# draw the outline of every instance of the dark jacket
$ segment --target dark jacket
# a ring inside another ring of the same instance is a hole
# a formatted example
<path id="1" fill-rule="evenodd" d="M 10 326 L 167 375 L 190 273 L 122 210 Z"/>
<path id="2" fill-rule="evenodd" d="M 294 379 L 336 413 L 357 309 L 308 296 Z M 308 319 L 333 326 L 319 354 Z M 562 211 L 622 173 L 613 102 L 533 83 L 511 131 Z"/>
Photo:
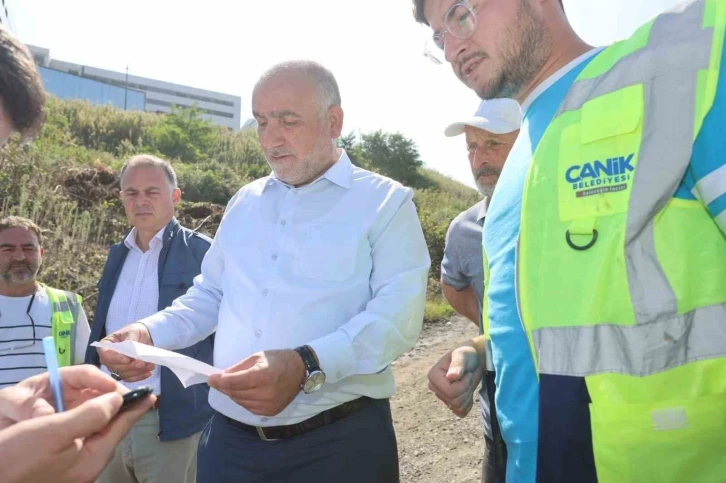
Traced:
<path id="1" fill-rule="evenodd" d="M 158 263 L 159 287 L 159 311 L 170 306 L 175 299 L 186 293 L 187 289 L 193 285 L 193 280 L 201 271 L 201 263 L 212 241 L 208 237 L 185 228 L 174 219 L 167 225 L 163 238 L 163 244 Z M 208 403 L 208 385 L 198 384 L 185 389 L 174 374 L 167 367 L 161 367 L 160 431 L 159 437 L 163 442 L 185 438 L 202 430 L 210 418 L 212 411 Z M 111 300 L 129 250 L 123 242 L 111 247 L 101 278 L 98 284 L 99 296 L 89 343 L 98 341 L 105 337 L 106 320 Z M 213 364 L 213 335 L 200 342 L 177 352 L 210 364 Z M 86 354 L 86 363 L 100 365 L 96 347 L 89 347 Z"/>

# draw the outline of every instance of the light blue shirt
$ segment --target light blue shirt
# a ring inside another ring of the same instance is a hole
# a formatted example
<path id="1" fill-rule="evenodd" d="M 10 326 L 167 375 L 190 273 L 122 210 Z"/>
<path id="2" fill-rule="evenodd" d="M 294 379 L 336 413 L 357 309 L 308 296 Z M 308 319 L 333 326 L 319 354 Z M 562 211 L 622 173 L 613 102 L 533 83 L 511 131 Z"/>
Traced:
<path id="1" fill-rule="evenodd" d="M 534 483 L 536 476 L 539 406 L 538 382 L 526 335 L 518 313 L 515 286 L 515 261 L 517 241 L 519 236 L 522 201 L 525 179 L 536 147 L 567 93 L 572 83 L 588 62 L 580 58 L 552 76 L 561 78 L 541 92 L 526 108 L 519 136 L 510 153 L 500 176 L 485 220 L 483 242 L 489 265 L 488 296 L 492 355 L 496 373 L 495 380 L 497 388 L 495 398 L 498 422 L 507 448 L 507 483 Z"/>
<path id="2" fill-rule="evenodd" d="M 412 199 L 413 191 L 392 180 L 353 166 L 345 152 L 323 176 L 305 187 L 293 188 L 273 176 L 256 180 L 240 190 L 229 203 L 220 226 L 193 287 L 172 306 L 144 320 L 149 327 L 155 346 L 167 349 L 182 349 L 204 338 L 216 330 L 214 366 L 225 369 L 262 350 L 290 349 L 307 344 L 314 348 L 327 379 L 321 390 L 309 395 L 301 394 L 279 415 L 269 418 L 256 416 L 214 389 L 210 390 L 209 405 L 226 416 L 253 426 L 291 425 L 360 396 L 387 398 L 394 394 L 395 386 L 390 363 L 414 345 L 422 325 L 430 257 Z"/>

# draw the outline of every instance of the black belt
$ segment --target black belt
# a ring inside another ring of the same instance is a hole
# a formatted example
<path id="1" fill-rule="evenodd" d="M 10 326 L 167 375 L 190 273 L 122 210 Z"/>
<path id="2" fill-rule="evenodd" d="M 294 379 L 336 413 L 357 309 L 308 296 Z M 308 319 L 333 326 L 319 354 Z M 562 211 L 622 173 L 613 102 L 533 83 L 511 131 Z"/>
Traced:
<path id="1" fill-rule="evenodd" d="M 290 425 L 266 427 L 252 426 L 225 416 L 226 421 L 233 426 L 255 435 L 259 436 L 260 439 L 268 441 L 291 438 L 319 428 L 328 425 L 345 418 L 372 403 L 372 399 L 364 396 L 322 412 L 304 421 Z"/>

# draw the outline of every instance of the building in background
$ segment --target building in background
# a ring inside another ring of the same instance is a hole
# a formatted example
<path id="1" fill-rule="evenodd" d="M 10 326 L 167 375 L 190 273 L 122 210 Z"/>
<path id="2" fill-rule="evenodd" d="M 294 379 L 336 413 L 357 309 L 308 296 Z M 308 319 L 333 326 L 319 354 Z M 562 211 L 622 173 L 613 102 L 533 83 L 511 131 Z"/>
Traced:
<path id="1" fill-rule="evenodd" d="M 7 0 L 0 0 L 0 23 L 5 27 L 12 32 L 15 32 L 10 18 L 7 4 Z"/>
<path id="2" fill-rule="evenodd" d="M 201 110 L 202 116 L 215 124 L 235 130 L 240 130 L 241 102 L 240 97 L 107 70 L 51 59 L 49 49 L 28 45 L 38 66 L 46 88 L 49 93 L 65 99 L 82 99 L 97 104 L 109 104 L 122 109 L 169 113 L 174 105 L 182 107 L 191 107 L 195 105 Z"/>

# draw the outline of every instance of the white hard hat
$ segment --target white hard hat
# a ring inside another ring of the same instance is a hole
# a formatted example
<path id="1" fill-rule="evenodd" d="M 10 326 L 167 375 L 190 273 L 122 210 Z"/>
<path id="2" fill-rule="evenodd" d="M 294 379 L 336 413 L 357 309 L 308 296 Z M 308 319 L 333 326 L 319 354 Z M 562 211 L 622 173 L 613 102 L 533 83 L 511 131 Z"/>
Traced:
<path id="1" fill-rule="evenodd" d="M 505 134 L 513 132 L 521 128 L 522 116 L 521 109 L 518 101 L 511 99 L 491 99 L 481 103 L 474 116 L 466 120 L 454 123 L 448 126 L 445 130 L 445 136 L 450 137 L 457 136 L 464 133 L 466 125 L 480 129 L 485 130 L 494 134 Z"/>

